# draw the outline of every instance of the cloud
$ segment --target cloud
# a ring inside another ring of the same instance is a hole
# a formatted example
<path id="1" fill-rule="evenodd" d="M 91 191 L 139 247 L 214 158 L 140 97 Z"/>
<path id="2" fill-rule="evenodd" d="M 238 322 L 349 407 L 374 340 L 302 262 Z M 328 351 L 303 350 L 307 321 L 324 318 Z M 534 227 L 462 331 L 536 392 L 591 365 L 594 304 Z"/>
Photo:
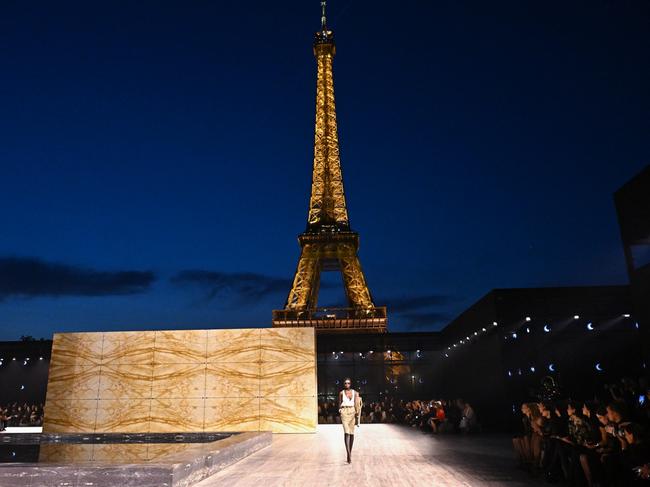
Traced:
<path id="1" fill-rule="evenodd" d="M 104 271 L 44 261 L 36 258 L 26 257 L 0 257 L 0 300 L 13 296 L 30 298 L 47 296 L 51 297 L 74 296 L 103 296 L 126 295 L 141 293 L 147 291 L 155 280 L 155 273 L 148 271 Z"/>
<path id="2" fill-rule="evenodd" d="M 430 311 L 432 312 L 410 313 L 403 313 L 398 315 L 404 320 L 403 325 L 405 328 L 413 330 L 418 329 L 425 329 L 429 330 L 441 328 L 449 322 L 450 317 L 446 312 Z"/>
<path id="3" fill-rule="evenodd" d="M 389 298 L 381 302 L 386 304 L 390 309 L 392 311 L 397 313 L 406 312 L 418 309 L 427 308 L 446 305 L 454 301 L 450 296 L 433 294 L 435 295 L 428 295 L 408 297 L 397 297 Z"/>
<path id="4" fill-rule="evenodd" d="M 218 296 L 231 296 L 241 302 L 255 302 L 267 296 L 282 293 L 288 293 L 292 284 L 292 280 L 274 277 L 253 273 L 230 273 L 202 270 L 184 270 L 172 277 L 171 282 L 180 286 L 194 285 L 203 288 L 206 293 L 206 299 L 212 300 Z"/>
<path id="5" fill-rule="evenodd" d="M 390 320 L 402 328 L 410 330 L 433 330 L 438 329 L 447 324 L 450 320 L 450 316 L 447 310 L 449 304 L 454 302 L 454 298 L 448 295 L 436 294 L 427 294 L 429 295 L 411 296 L 398 296 L 379 301 L 386 304 L 389 314 L 395 316 Z"/>

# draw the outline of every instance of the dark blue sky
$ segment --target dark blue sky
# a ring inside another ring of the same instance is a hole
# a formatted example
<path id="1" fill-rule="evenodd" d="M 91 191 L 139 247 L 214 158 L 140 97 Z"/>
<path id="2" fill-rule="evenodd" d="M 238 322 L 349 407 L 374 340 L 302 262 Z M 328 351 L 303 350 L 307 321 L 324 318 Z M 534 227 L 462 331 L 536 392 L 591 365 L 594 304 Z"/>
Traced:
<path id="1" fill-rule="evenodd" d="M 300 250 L 295 236 L 305 228 L 311 173 L 316 69 L 310 46 L 319 22 L 319 1 L 51 2 L 4 1 L 0 18 L 0 340 L 26 334 L 48 337 L 55 331 L 247 326 L 269 325 L 271 309 L 283 306 Z M 442 1 L 372 2 L 331 0 L 328 19 L 337 39 L 335 79 L 343 168 L 352 227 L 361 233 L 360 258 L 376 302 L 391 306 L 391 330 L 437 329 L 493 287 L 623 283 L 627 281 L 611 193 L 650 162 L 650 4 L 646 1 Z M 324 304 L 335 304 L 339 295 L 331 289 L 323 295 Z"/>

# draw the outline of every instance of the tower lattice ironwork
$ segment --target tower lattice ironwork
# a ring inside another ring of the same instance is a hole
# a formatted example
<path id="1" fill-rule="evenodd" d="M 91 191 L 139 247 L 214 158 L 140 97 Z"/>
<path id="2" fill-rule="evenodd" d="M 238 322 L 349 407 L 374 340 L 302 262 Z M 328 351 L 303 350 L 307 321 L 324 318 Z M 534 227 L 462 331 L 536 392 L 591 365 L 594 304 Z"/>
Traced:
<path id="1" fill-rule="evenodd" d="M 332 65 L 336 50 L 333 33 L 326 26 L 325 2 L 322 1 L 321 29 L 315 34 L 313 49 L 317 64 L 317 88 L 313 170 L 307 229 L 298 238 L 302 250 L 293 282 L 284 309 L 273 311 L 273 325 L 282 327 L 291 326 L 313 326 L 320 330 L 339 331 L 361 331 L 384 332 L 387 324 L 386 308 L 375 306 L 364 276 L 357 253 L 359 246 L 359 235 L 350 228 L 341 172 Z M 337 271 L 341 273 L 348 303 L 347 308 L 321 308 L 317 307 L 321 273 L 324 271 Z"/>

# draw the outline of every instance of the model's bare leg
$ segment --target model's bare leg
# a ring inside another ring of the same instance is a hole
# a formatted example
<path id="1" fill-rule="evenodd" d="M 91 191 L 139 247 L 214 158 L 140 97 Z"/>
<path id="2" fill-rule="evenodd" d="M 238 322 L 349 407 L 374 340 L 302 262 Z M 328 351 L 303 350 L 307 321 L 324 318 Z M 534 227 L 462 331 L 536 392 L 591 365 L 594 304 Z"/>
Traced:
<path id="1" fill-rule="evenodd" d="M 350 448 L 349 451 L 349 456 L 350 460 L 349 460 L 351 463 L 351 454 L 353 446 L 354 440 L 354 434 L 350 434 L 349 437 Z"/>

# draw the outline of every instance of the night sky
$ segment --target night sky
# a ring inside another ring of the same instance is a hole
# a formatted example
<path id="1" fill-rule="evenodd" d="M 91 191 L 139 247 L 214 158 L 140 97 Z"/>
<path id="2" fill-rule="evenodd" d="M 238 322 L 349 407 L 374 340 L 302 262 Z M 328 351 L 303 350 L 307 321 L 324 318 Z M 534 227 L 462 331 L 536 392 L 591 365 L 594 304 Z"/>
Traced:
<path id="1" fill-rule="evenodd" d="M 296 236 L 305 229 L 311 174 L 316 70 L 311 41 L 319 23 L 319 1 L 145 1 L 67 2 L 6 0 L 0 18 L 0 339 L 16 339 L 23 334 L 49 338 L 53 332 L 171 328 L 269 326 L 272 309 L 283 307 L 299 254 Z M 389 305 L 391 331 L 436 330 L 494 287 L 618 284 L 627 282 L 612 193 L 650 162 L 650 3 L 646 1 L 438 1 L 372 2 L 331 0 L 328 19 L 338 41 L 334 69 L 343 171 L 351 224 L 361 235 L 360 258 L 376 303 Z M 328 275 L 320 304 L 339 304 L 343 293 L 337 274 Z"/>

